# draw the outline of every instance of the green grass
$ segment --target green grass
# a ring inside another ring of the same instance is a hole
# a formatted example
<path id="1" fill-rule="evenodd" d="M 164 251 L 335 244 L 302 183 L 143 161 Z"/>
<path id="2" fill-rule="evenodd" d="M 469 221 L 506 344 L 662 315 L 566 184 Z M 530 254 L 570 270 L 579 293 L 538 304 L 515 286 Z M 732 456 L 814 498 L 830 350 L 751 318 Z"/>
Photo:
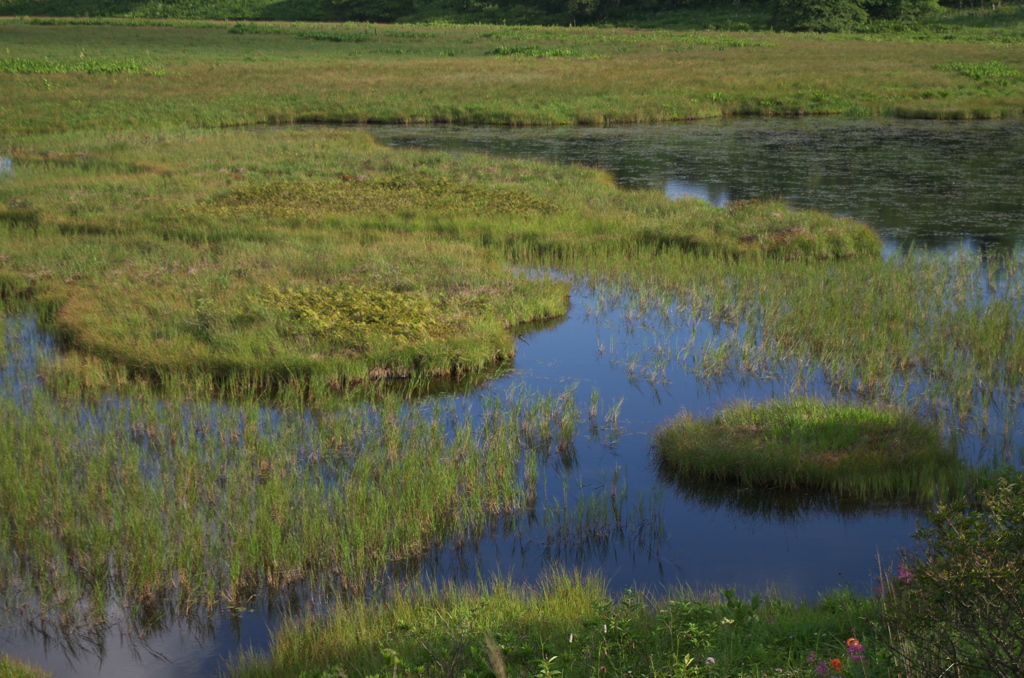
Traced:
<path id="1" fill-rule="evenodd" d="M 28 615 L 73 630 L 106 623 L 111 609 L 123 609 L 127 622 L 145 632 L 147 612 L 165 606 L 185 615 L 247 601 L 253 596 L 301 591 L 340 595 L 377 584 L 386 573 L 428 557 L 449 540 L 473 542 L 503 521 L 508 529 L 538 501 L 538 465 L 558 451 L 565 399 L 503 398 L 485 404 L 477 421 L 440 408 L 407 410 L 399 398 L 384 398 L 375 406 L 337 404 L 328 411 L 311 414 L 295 407 L 273 414 L 256 402 L 231 407 L 186 401 L 180 391 L 159 399 L 142 391 L 126 393 L 120 406 L 104 401 L 70 407 L 35 387 L 25 400 L 6 396 L 0 403 L 0 515 L 0 579 L 18 584 L 4 594 L 17 600 L 11 616 Z M 19 332 L 18 321 L 7 320 L 7 332 Z"/>
<path id="2" fill-rule="evenodd" d="M 479 373 L 513 357 L 515 334 L 527 323 L 565 314 L 569 283 L 512 273 L 509 263 L 527 265 L 551 257 L 569 260 L 597 253 L 688 252 L 733 258 L 802 259 L 876 257 L 881 244 L 865 225 L 815 212 L 796 212 L 779 203 L 749 203 L 722 210 L 697 201 L 672 202 L 655 191 L 627 192 L 614 187 L 606 175 L 588 169 L 381 148 L 362 133 L 321 130 L 273 132 L 224 131 L 10 138 L 0 148 L 13 161 L 14 175 L 1 184 L 0 238 L 7 259 L 0 277 L 0 297 L 11 311 L 31 307 L 64 344 L 64 357 L 45 369 L 48 382 L 67 392 L 102 389 L 136 381 L 165 386 L 175 380 L 207 382 L 202 394 L 240 385 L 271 392 L 286 383 L 313 382 L 339 390 L 357 383 L 390 378 L 428 378 Z"/>
<path id="3" fill-rule="evenodd" d="M 406 588 L 379 601 L 343 603 L 323 619 L 293 622 L 276 635 L 268 655 L 245 657 L 229 675 L 247 678 L 279 676 L 360 676 L 403 675 L 452 676 L 475 675 L 522 676 L 726 676 L 749 678 L 778 673 L 814 677 L 818 661 L 837 658 L 849 665 L 845 640 L 855 635 L 867 649 L 870 660 L 880 665 L 852 675 L 886 676 L 886 653 L 880 648 L 878 622 L 882 613 L 878 601 L 841 591 L 825 595 L 813 605 L 790 602 L 776 596 L 743 598 L 730 592 L 701 595 L 678 591 L 656 597 L 634 592 L 613 599 L 600 580 L 554 573 L 535 586 L 521 588 L 499 581 L 487 586 L 438 589 Z"/>
<path id="4" fill-rule="evenodd" d="M 59 63 L 46 60 L 37 60 L 10 58 L 0 60 L 0 73 L 33 74 L 61 74 L 78 72 L 92 74 L 150 73 L 145 67 L 132 59 L 116 62 L 102 62 L 94 60 L 83 60 L 73 63 Z"/>
<path id="5" fill-rule="evenodd" d="M 868 501 L 936 502 L 964 495 L 971 476 L 952 447 L 942 441 L 938 430 L 897 409 L 797 399 L 756 405 L 741 402 L 724 408 L 713 417 L 699 420 L 684 414 L 663 426 L 654 437 L 660 460 L 686 481 L 727 482 L 743 487 L 800 490 L 822 495 L 845 496 Z"/>
<path id="6" fill-rule="evenodd" d="M 0 678 L 43 678 L 48 674 L 12 659 L 5 654 L 0 654 Z"/>
<path id="7" fill-rule="evenodd" d="M 882 260 L 864 258 L 844 265 L 746 260 L 738 263 L 665 250 L 658 257 L 592 256 L 562 263 L 597 287 L 600 304 L 617 307 L 634 322 L 655 324 L 679 333 L 669 354 L 708 383 L 750 375 L 788 380 L 795 393 L 820 379 L 841 396 L 854 396 L 866 402 L 895 403 L 935 418 L 945 435 L 965 430 L 985 431 L 993 450 L 1001 449 L 1014 458 L 1013 423 L 996 413 L 1015 411 L 1024 401 L 1024 355 L 1021 351 L 1020 280 L 1021 254 L 1011 253 L 984 260 L 977 255 L 918 252 Z M 648 373 L 662 358 L 650 351 L 634 366 L 637 373 Z"/>
<path id="8" fill-rule="evenodd" d="M 983 64 L 999 61 L 1009 69 L 1024 70 L 1024 41 L 918 39 L 897 34 L 825 36 L 744 32 L 704 32 L 657 29 L 472 25 L 459 26 L 293 23 L 201 23 L 100 19 L 0 20 L 0 38 L 12 63 L 61 64 L 70 70 L 85 62 L 141 64 L 148 73 L 0 73 L 0 84 L 8 94 L 0 105 L 0 135 L 91 129 L 209 127 L 298 122 L 364 123 L 368 122 L 524 125 L 611 124 L 678 121 L 727 116 L 823 115 L 886 116 L 956 119 L 1018 117 L 1024 109 L 1024 81 L 1013 78 L 993 83 L 934 68 L 946 63 Z M 519 54 L 514 58 L 494 58 L 496 53 Z"/>

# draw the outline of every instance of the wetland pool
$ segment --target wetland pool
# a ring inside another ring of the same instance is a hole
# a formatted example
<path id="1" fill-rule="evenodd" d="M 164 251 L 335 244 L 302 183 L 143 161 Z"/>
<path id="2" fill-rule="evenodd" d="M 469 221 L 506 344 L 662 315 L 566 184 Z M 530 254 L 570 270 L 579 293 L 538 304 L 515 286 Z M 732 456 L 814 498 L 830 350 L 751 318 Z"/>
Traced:
<path id="1" fill-rule="evenodd" d="M 694 196 L 720 206 L 730 201 L 781 197 L 794 206 L 856 217 L 876 228 L 889 249 L 914 245 L 935 249 L 952 249 L 964 246 L 979 250 L 1011 248 L 1024 237 L 1024 123 L 1017 121 L 949 122 L 816 118 L 722 120 L 669 125 L 592 128 L 496 128 L 381 126 L 365 128 L 381 143 L 392 146 L 479 153 L 597 167 L 607 170 L 625 188 L 662 188 L 671 197 Z"/>
<path id="2" fill-rule="evenodd" d="M 785 371 L 768 375 L 731 371 L 711 377 L 698 368 L 700 347 L 714 342 L 720 330 L 710 322 L 694 322 L 679 311 L 651 312 L 625 289 L 575 284 L 566 319 L 521 337 L 513 366 L 468 392 L 429 396 L 421 404 L 460 419 L 479 417 L 485 401 L 516 393 L 574 399 L 581 416 L 570 453 L 542 465 L 538 507 L 531 517 L 498 525 L 479 540 L 443 549 L 393 575 L 471 582 L 497 575 L 528 583 L 551 565 L 602 572 L 615 592 L 637 585 L 658 592 L 683 584 L 697 590 L 733 587 L 746 592 L 772 586 L 788 596 L 809 597 L 844 584 L 868 593 L 878 564 L 910 544 L 918 515 L 914 509 L 821 501 L 818 497 L 682 486 L 660 471 L 651 450 L 651 433 L 683 409 L 700 417 L 735 399 L 762 400 L 792 394 L 795 376 Z M 797 207 L 812 207 L 864 219 L 881 233 L 890 257 L 910 245 L 944 251 L 1012 251 L 1024 233 L 1024 126 L 1020 123 L 938 123 L 819 120 L 732 121 L 649 127 L 538 129 L 369 127 L 381 144 L 463 152 L 477 152 L 590 165 L 607 169 L 623 187 L 658 187 L 671 196 L 691 195 L 714 202 L 781 196 Z M 294 604 L 263 600 L 201 620 L 168 618 L 143 638 L 115 624 L 94 637 L 62 637 L 30 623 L 11 624 L 0 631 L 0 650 L 61 676 L 213 676 L 243 649 L 267 647 L 272 629 L 288 615 L 315 612 L 324 601 L 315 597 Z M 2 396 L 26 404 L 49 395 L 37 382 L 38 364 L 56 349 L 27 319 L 8 328 L 0 385 Z M 193 420 L 206 418 L 228 427 L 238 416 L 230 403 L 191 404 Z M 1020 411 L 1001 412 L 1014 425 L 1003 447 L 1020 448 Z M 817 373 L 800 390 L 831 398 L 830 384 Z M 961 445 L 984 451 L 988 444 L 969 432 Z M 107 407 L 130 419 L 131 404 L 113 402 Z M 83 406 L 83 418 L 99 416 Z M 578 510 L 590 500 L 593 512 Z"/>

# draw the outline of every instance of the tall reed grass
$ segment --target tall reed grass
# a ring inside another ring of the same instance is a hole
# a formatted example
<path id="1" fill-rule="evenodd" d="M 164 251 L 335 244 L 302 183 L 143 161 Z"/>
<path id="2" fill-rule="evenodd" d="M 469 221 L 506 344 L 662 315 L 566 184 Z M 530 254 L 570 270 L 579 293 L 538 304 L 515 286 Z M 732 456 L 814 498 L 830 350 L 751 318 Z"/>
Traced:
<path id="1" fill-rule="evenodd" d="M 10 616 L 30 615 L 67 628 L 104 623 L 110 605 L 182 613 L 280 591 L 349 593 L 383 577 L 394 563 L 419 561 L 450 539 L 473 540 L 492 528 L 500 517 L 517 515 L 537 500 L 537 460 L 557 453 L 560 423 L 566 420 L 557 399 L 540 408 L 527 397 L 487 402 L 476 419 L 438 405 L 427 409 L 409 408 L 393 397 L 375 406 L 339 404 L 327 411 L 190 401 L 177 393 L 162 400 L 139 392 L 72 406 L 55 401 L 35 385 L 36 352 L 49 349 L 27 343 L 9 351 L 0 404 L 0 502 L 1 578 Z M 6 320 L 7 340 L 26 329 L 19 320 Z M 546 444 L 527 432 L 545 429 Z"/>
<path id="2" fill-rule="evenodd" d="M 677 252 L 663 252 L 658 256 L 595 256 L 569 261 L 566 267 L 595 284 L 602 304 L 623 308 L 623 314 L 684 333 L 665 349 L 663 359 L 683 364 L 708 381 L 742 375 L 784 379 L 796 393 L 814 392 L 824 382 L 830 395 L 881 404 L 897 404 L 940 426 L 943 437 L 956 439 L 962 431 L 980 432 L 986 448 L 997 453 L 984 463 L 1017 463 L 1015 421 L 1024 398 L 1019 336 L 1020 270 L 1023 260 L 1019 252 L 987 258 L 966 251 L 955 255 L 919 251 L 887 258 L 825 264 L 813 262 L 732 261 Z M 637 372 L 658 367 L 637 364 Z M 644 357 L 648 362 L 660 359 L 653 354 Z"/>

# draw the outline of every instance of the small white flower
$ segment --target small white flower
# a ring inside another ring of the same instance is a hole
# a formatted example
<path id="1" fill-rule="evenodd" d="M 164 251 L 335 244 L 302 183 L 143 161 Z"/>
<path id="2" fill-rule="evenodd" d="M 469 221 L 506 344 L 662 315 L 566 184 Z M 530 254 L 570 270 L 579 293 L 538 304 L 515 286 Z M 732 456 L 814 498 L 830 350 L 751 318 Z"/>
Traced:
<path id="1" fill-rule="evenodd" d="M 714 657 L 707 657 L 704 664 L 708 665 L 712 665 L 716 664 L 716 661 Z"/>

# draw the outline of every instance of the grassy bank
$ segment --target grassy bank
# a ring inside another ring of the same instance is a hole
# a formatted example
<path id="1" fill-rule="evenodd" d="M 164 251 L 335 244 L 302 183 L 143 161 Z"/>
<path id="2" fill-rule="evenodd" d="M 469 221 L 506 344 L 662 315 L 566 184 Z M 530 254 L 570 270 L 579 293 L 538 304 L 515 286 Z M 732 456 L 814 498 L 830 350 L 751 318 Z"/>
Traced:
<path id="1" fill-rule="evenodd" d="M 410 122 L 517 125 L 611 124 L 671 121 L 737 115 L 831 114 L 961 119 L 1020 116 L 1024 100 L 1024 51 L 1019 43 L 907 40 L 742 32 L 720 33 L 627 29 L 341 24 L 190 24 L 185 22 L 127 25 L 97 21 L 38 22 L 11 20 L 0 23 L 0 37 L 9 52 L 0 56 L 0 82 L 7 94 L 0 110 L 0 133 L 5 135 L 96 128 L 241 125 L 282 122 Z M 120 72 L 130 62 L 143 72 Z M 976 67 L 998 62 L 997 71 Z"/>
<path id="2" fill-rule="evenodd" d="M 894 572 L 881 568 L 875 597 L 856 596 L 845 589 L 822 595 L 811 604 L 794 602 L 772 595 L 737 596 L 731 589 L 700 595 L 684 590 L 656 596 L 629 591 L 612 598 L 599 581 L 555 573 L 531 588 L 517 588 L 499 581 L 488 587 L 439 589 L 406 588 L 381 599 L 340 605 L 324 618 L 293 623 L 279 631 L 267 655 L 243 657 L 231 675 L 248 678 L 278 676 L 390 675 L 601 676 L 642 676 L 762 678 L 767 675 L 876 677 L 956 674 L 970 677 L 1019 675 L 1022 665 L 1022 603 L 1020 527 L 1024 497 L 1019 475 L 1012 474 L 984 491 L 973 510 L 960 500 L 929 513 L 916 534 L 918 548 L 904 553 Z"/>
<path id="3" fill-rule="evenodd" d="M 362 132 L 322 131 L 124 133 L 8 138 L 0 149 L 12 159 L 13 173 L 0 184 L 0 236 L 6 259 L 0 275 L 0 293 L 8 310 L 32 308 L 69 351 L 45 372 L 50 383 L 71 394 L 139 381 L 166 386 L 177 379 L 210 390 L 268 391 L 304 383 L 315 393 L 391 377 L 422 379 L 479 372 L 514 355 L 513 338 L 523 323 L 562 315 L 567 308 L 568 283 L 511 272 L 509 262 L 529 265 L 545 258 L 570 260 L 602 252 L 629 257 L 681 250 L 731 258 L 828 259 L 878 255 L 879 239 L 864 225 L 814 212 L 796 212 L 778 203 L 749 203 L 722 210 L 697 201 L 672 202 L 655 191 L 627 192 L 615 188 L 604 174 L 587 169 L 381 148 Z"/>
<path id="4" fill-rule="evenodd" d="M 856 635 L 873 663 L 863 675 L 886 675 L 885 654 L 878 641 L 881 608 L 877 599 L 861 598 L 842 591 L 827 595 L 813 605 L 795 603 L 778 597 L 701 595 L 681 592 L 656 597 L 634 593 L 613 599 L 599 580 L 556 574 L 529 590 L 498 582 L 488 587 L 435 590 L 412 589 L 378 602 L 341 605 L 325 619 L 294 624 L 277 635 L 269 657 L 244 659 L 231 675 L 249 678 L 277 676 L 383 675 L 612 676 L 731 676 L 740 678 L 779 674 L 814 676 L 820 663 L 838 659 L 849 671 L 863 668 L 851 661 L 845 640 Z"/>
<path id="5" fill-rule="evenodd" d="M 744 488 L 769 488 L 806 491 L 816 495 L 852 497 L 863 501 L 888 501 L 926 504 L 963 497 L 972 475 L 951 447 L 942 441 L 939 431 L 906 412 L 883 408 L 799 399 L 761 404 L 738 403 L 720 410 L 714 417 L 699 420 L 684 414 L 663 426 L 654 437 L 662 463 L 688 482 L 726 482 Z"/>

